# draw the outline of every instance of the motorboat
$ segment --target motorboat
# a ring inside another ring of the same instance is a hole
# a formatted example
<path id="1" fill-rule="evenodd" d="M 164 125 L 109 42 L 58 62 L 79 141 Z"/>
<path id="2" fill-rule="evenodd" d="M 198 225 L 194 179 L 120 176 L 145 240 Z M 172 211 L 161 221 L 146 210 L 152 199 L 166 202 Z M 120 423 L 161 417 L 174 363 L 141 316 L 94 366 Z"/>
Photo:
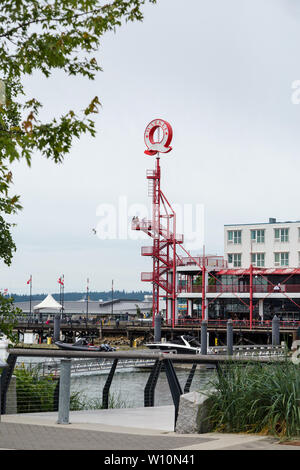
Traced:
<path id="1" fill-rule="evenodd" d="M 65 343 L 61 341 L 56 341 L 55 343 L 60 349 L 78 351 L 89 351 L 112 352 L 116 350 L 117 349 L 113 347 L 108 344 L 102 344 L 98 346 L 91 345 L 86 338 L 80 338 L 73 344 L 69 343 Z"/>
<path id="2" fill-rule="evenodd" d="M 194 337 L 190 335 L 182 335 L 171 341 L 165 341 L 149 343 L 146 343 L 146 347 L 153 350 L 158 350 L 164 352 L 173 352 L 179 354 L 201 354 L 201 345 L 198 340 Z"/>

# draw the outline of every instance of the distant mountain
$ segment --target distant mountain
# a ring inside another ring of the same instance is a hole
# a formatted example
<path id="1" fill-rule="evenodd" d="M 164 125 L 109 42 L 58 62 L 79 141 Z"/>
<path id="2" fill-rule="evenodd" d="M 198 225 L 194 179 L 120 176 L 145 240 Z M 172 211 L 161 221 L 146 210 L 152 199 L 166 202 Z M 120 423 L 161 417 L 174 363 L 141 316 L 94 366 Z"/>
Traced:
<path id="1" fill-rule="evenodd" d="M 134 291 L 128 292 L 124 291 L 114 290 L 113 297 L 115 299 L 130 299 L 143 300 L 145 295 L 152 295 L 152 292 L 146 291 Z M 104 291 L 100 292 L 89 292 L 89 300 L 94 301 L 99 301 L 100 299 L 104 301 L 111 300 L 112 296 L 111 291 Z M 64 301 L 76 301 L 86 299 L 86 292 L 64 292 Z M 28 295 L 10 294 L 11 297 L 13 297 L 15 302 L 24 302 L 30 300 L 30 296 Z M 32 295 L 32 300 L 43 300 L 47 296 L 46 292 L 45 294 L 38 294 Z M 60 294 L 55 293 L 51 295 L 58 301 L 61 301 Z"/>

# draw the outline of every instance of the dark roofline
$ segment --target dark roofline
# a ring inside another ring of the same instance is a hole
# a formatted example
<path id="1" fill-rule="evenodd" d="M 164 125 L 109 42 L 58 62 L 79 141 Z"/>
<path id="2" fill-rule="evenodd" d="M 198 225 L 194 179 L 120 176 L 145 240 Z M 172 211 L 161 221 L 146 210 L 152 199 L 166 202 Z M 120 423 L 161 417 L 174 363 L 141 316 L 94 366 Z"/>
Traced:
<path id="1" fill-rule="evenodd" d="M 233 226 L 240 226 L 257 225 L 268 225 L 285 224 L 300 223 L 300 221 L 284 221 L 280 222 L 276 221 L 277 222 L 271 222 L 273 223 L 267 222 L 252 223 L 236 224 L 224 224 L 224 227 Z"/>

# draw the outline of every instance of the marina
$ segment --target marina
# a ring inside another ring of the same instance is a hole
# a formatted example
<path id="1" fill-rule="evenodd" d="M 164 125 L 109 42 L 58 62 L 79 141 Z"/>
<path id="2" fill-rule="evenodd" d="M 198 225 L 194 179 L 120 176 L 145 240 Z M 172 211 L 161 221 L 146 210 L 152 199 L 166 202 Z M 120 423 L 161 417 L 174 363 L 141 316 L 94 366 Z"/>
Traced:
<path id="1" fill-rule="evenodd" d="M 300 223 L 299 208 L 300 84 L 297 46 L 300 40 L 300 3 L 295 0 L 245 1 L 114 0 L 106 3 L 99 0 L 2 0 L 0 35 L 0 363 L 0 450 L 106 450 L 96 464 L 136 468 L 149 464 L 201 465 L 203 459 L 197 450 L 300 449 Z"/>

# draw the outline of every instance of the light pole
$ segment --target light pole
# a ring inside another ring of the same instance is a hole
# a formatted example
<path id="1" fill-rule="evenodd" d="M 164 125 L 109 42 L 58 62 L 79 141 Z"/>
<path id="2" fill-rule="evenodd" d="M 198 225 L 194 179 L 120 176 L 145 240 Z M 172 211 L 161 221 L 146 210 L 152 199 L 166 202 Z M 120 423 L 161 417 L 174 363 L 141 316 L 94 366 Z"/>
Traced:
<path id="1" fill-rule="evenodd" d="M 112 280 L 111 296 L 112 299 L 111 308 L 112 320 L 113 318 L 113 304 L 114 288 L 114 284 L 113 286 L 114 281 Z"/>
<path id="2" fill-rule="evenodd" d="M 88 320 L 88 308 L 89 292 L 89 278 L 87 278 L 87 288 L 86 303 L 86 326 L 87 328 Z"/>

